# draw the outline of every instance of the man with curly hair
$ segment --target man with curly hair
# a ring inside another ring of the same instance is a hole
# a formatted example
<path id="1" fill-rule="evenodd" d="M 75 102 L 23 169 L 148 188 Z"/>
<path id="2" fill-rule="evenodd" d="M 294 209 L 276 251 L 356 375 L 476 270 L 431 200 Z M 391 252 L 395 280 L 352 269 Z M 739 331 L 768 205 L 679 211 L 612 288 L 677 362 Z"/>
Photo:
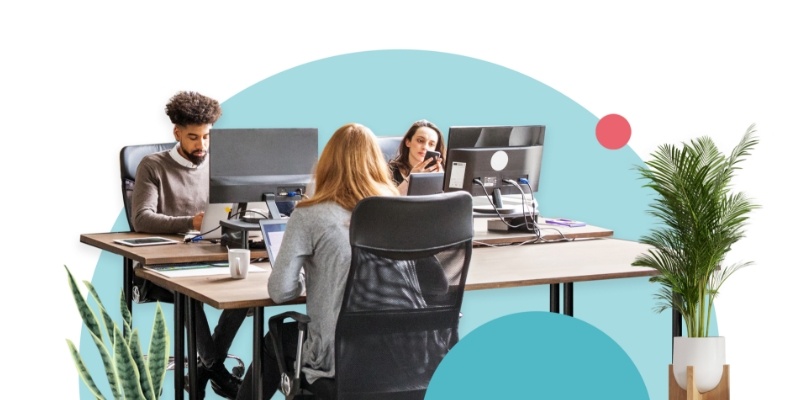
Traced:
<path id="1" fill-rule="evenodd" d="M 171 150 L 152 154 L 143 158 L 137 170 L 132 200 L 132 222 L 134 231 L 152 233 L 177 233 L 200 229 L 209 196 L 209 168 L 207 160 L 210 130 L 222 113 L 221 107 L 217 101 L 196 92 L 183 91 L 174 95 L 166 106 L 166 113 L 174 125 L 173 134 L 177 142 Z M 225 398 L 235 398 L 241 382 L 226 369 L 224 363 L 233 340 L 247 313 L 246 309 L 223 310 L 212 336 L 201 302 L 197 302 L 198 306 L 195 310 L 197 317 L 196 337 L 198 354 L 201 361 L 198 366 L 199 398 L 204 398 L 206 383 L 211 380 L 214 391 Z"/>

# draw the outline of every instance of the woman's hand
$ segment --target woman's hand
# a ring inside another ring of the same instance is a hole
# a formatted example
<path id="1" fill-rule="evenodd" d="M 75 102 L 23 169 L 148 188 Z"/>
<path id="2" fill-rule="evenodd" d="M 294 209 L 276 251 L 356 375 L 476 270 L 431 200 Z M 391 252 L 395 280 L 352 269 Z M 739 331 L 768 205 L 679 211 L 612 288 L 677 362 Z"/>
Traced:
<path id="1" fill-rule="evenodd" d="M 444 169 L 441 163 L 441 158 L 436 158 L 434 164 L 429 167 L 425 167 L 435 159 L 432 156 L 431 158 L 426 159 L 419 163 L 413 166 L 410 172 L 411 173 L 437 172 L 443 172 Z"/>

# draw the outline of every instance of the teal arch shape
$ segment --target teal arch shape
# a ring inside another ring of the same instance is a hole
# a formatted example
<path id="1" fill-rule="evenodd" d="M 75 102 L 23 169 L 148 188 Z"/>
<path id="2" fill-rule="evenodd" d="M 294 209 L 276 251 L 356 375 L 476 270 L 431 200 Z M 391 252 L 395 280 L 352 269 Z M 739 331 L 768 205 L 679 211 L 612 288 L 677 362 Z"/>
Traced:
<path id="1" fill-rule="evenodd" d="M 595 399 L 640 400 L 649 398 L 645 384 L 635 365 L 624 350 L 611 338 L 595 327 L 579 319 L 548 312 L 524 312 L 501 317 L 477 328 L 459 342 L 448 354 L 435 373 L 426 394 L 426 399 L 488 399 L 513 398 L 574 400 Z"/>
<path id="2" fill-rule="evenodd" d="M 426 118 L 445 130 L 450 125 L 543 124 L 547 125 L 540 189 L 537 197 L 542 215 L 570 217 L 613 229 L 618 239 L 637 240 L 656 222 L 645 211 L 652 195 L 642 187 L 634 168 L 643 162 L 628 146 L 611 152 L 596 142 L 594 129 L 599 118 L 562 93 L 530 77 L 505 67 L 478 59 L 447 53 L 413 50 L 377 50 L 336 56 L 303 64 L 269 77 L 243 90 L 223 103 L 224 114 L 215 126 L 219 128 L 279 127 L 316 127 L 320 131 L 320 150 L 336 129 L 346 122 L 361 122 L 380 136 L 401 135 L 414 120 Z M 626 351 L 641 373 L 652 399 L 666 399 L 665 372 L 671 358 L 670 315 L 653 313 L 653 295 L 658 289 L 644 278 L 575 283 L 575 315 L 606 333 Z M 462 337 L 483 324 L 505 315 L 519 312 L 548 310 L 548 295 L 546 286 L 472 291 L 465 295 L 461 325 Z M 103 253 L 98 261 L 92 281 L 106 304 L 117 304 L 122 273 L 120 257 Z M 134 305 L 134 325 L 143 337 L 149 334 L 154 312 L 154 304 Z M 248 317 L 231 349 L 247 363 L 251 361 L 250 339 L 251 321 Z M 79 345 L 91 371 L 101 375 L 103 367 L 85 328 Z M 123 210 L 111 229 L 122 232 L 128 229 Z M 163 398 L 172 398 L 172 378 L 169 372 Z M 271 308 L 268 313 L 276 313 L 289 309 L 304 310 L 297 306 Z M 209 309 L 209 321 L 216 321 L 218 311 Z M 81 398 L 91 398 L 87 390 L 80 384 Z M 172 304 L 165 304 L 163 310 L 171 316 Z M 169 319 L 170 332 L 175 332 Z"/>

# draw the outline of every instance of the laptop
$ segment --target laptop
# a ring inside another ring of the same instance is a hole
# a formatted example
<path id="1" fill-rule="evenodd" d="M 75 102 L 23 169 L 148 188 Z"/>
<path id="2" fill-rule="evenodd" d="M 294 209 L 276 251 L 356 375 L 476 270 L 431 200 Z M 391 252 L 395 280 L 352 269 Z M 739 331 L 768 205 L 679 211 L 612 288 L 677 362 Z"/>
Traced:
<path id="1" fill-rule="evenodd" d="M 209 203 L 205 211 L 200 230 L 200 234 L 202 234 L 203 238 L 211 240 L 216 239 L 220 239 L 221 237 L 222 230 L 220 226 L 220 221 L 229 219 L 229 213 L 231 209 L 231 203 Z"/>
<path id="2" fill-rule="evenodd" d="M 416 195 L 426 195 L 442 193 L 444 186 L 444 172 L 432 172 L 430 173 L 413 173 L 409 175 L 409 179 L 407 195 L 411 196 Z"/>
<path id="3" fill-rule="evenodd" d="M 268 255 L 271 264 L 276 259 L 281 245 L 284 232 L 288 223 L 288 218 L 284 218 L 280 219 L 263 219 L 259 221 L 261 232 Z"/>

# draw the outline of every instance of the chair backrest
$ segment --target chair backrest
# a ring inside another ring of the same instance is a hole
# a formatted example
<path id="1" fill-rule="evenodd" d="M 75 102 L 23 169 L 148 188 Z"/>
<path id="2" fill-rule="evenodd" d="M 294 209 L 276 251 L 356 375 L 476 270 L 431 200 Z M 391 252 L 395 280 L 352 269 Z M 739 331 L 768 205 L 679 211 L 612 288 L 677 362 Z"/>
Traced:
<path id="1" fill-rule="evenodd" d="M 423 196 L 370 197 L 359 202 L 352 213 L 350 231 L 352 259 L 335 335 L 336 349 L 335 366 L 338 398 L 353 399 L 422 399 L 434 371 L 444 356 L 458 340 L 457 330 L 465 283 L 471 257 L 473 233 L 472 197 L 464 191 Z"/>
<path id="2" fill-rule="evenodd" d="M 399 147 L 403 140 L 403 136 L 394 136 L 392 137 L 378 137 L 378 142 L 382 152 L 387 162 L 388 162 L 398 155 L 398 151 Z"/>
<path id="3" fill-rule="evenodd" d="M 144 157 L 150 154 L 168 150 L 175 146 L 175 142 L 166 143 L 135 145 L 126 146 L 121 149 L 120 156 L 121 186 L 124 206 L 129 227 L 131 231 L 134 231 L 131 216 L 131 204 L 137 168 Z"/>

